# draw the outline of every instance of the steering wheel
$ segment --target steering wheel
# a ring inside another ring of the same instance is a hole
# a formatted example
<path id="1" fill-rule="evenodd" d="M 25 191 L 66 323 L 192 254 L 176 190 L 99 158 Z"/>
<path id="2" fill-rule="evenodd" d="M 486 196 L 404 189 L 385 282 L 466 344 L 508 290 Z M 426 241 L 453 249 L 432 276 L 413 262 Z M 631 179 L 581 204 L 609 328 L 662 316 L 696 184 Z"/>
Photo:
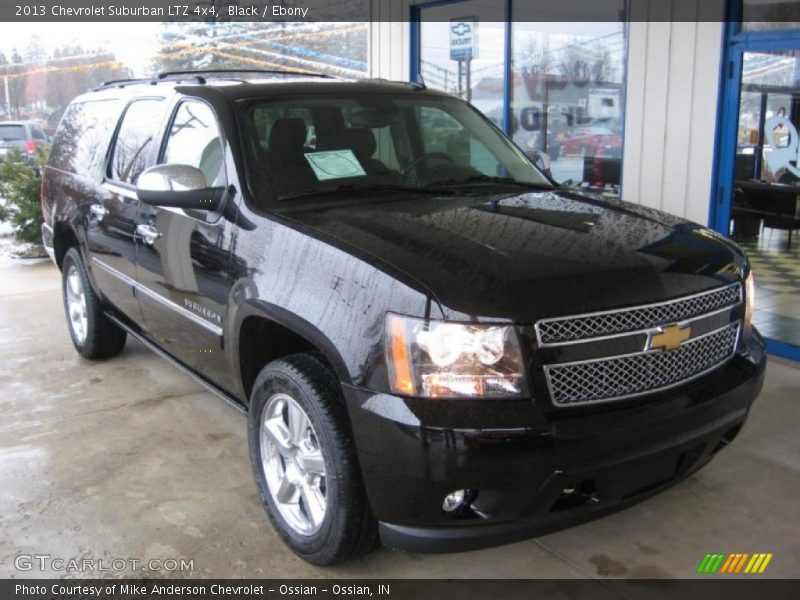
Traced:
<path id="1" fill-rule="evenodd" d="M 427 164 L 433 161 L 438 161 L 447 164 L 454 164 L 454 160 L 446 154 L 441 152 L 429 152 L 421 155 L 416 158 L 408 165 L 404 169 L 401 174 L 402 178 L 405 179 L 421 165 L 424 163 Z"/>

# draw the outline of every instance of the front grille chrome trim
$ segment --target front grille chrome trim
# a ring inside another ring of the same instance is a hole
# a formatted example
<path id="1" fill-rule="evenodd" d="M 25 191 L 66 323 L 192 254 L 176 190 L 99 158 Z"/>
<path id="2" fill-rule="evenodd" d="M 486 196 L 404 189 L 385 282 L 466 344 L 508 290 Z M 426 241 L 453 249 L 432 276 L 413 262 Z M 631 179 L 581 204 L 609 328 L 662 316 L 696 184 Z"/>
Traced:
<path id="1" fill-rule="evenodd" d="M 557 400 L 557 391 L 554 385 L 553 371 L 560 368 L 566 368 L 595 363 L 601 363 L 659 355 L 669 356 L 670 352 L 659 350 L 652 350 L 645 352 L 640 352 L 548 365 L 544 365 L 544 373 L 551 400 L 556 407 L 563 408 L 569 408 L 613 402 L 644 396 L 669 390 L 698 379 L 721 367 L 731 359 L 735 354 L 740 342 L 742 330 L 741 321 L 735 321 L 722 327 L 694 338 L 684 343 L 683 347 L 691 343 L 701 342 L 706 338 L 723 333 L 727 330 L 735 328 L 735 335 L 728 352 L 720 358 L 711 366 L 698 372 L 665 385 L 652 387 L 633 393 L 604 398 L 564 402 Z"/>
<path id="2" fill-rule="evenodd" d="M 649 332 L 659 326 L 679 322 L 688 322 L 707 317 L 732 309 L 743 301 L 742 283 L 735 283 L 702 292 L 662 302 L 658 302 L 619 309 L 613 309 L 565 316 L 544 318 L 535 323 L 534 328 L 538 347 L 551 347 L 584 343 L 635 335 Z M 638 311 L 659 310 L 690 302 L 699 298 L 721 294 L 733 292 L 733 301 L 718 307 L 713 307 L 708 311 L 685 315 L 659 321 L 648 322 L 640 327 L 615 331 L 607 331 L 588 336 L 556 339 L 552 340 L 552 336 L 542 331 L 549 325 L 553 323 L 568 323 L 588 319 L 629 315 Z"/>

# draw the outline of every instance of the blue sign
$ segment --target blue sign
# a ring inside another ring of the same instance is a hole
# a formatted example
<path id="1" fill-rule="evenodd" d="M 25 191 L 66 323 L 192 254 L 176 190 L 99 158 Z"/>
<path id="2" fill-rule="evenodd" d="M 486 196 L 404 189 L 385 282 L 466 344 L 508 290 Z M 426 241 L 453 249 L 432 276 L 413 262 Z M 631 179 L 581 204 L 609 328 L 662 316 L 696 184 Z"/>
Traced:
<path id="1" fill-rule="evenodd" d="M 466 17 L 464 18 L 454 19 L 450 21 L 450 56 L 451 60 L 468 60 L 477 58 L 477 52 L 478 48 L 477 39 L 477 31 L 478 21 L 476 17 Z"/>

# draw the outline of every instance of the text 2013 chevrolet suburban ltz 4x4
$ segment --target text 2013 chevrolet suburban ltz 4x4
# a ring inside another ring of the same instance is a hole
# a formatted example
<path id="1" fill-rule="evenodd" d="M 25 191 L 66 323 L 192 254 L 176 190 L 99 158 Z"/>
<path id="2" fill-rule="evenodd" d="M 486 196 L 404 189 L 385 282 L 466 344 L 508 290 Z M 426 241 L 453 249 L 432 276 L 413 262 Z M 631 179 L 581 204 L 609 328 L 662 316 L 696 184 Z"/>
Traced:
<path id="1" fill-rule="evenodd" d="M 370 81 L 345 82 L 297 74 L 240 76 L 217 74 L 166 74 L 152 80 L 110 83 L 73 101 L 60 124 L 43 180 L 44 239 L 63 275 L 64 307 L 74 347 L 87 359 L 108 358 L 121 352 L 128 334 L 136 337 L 247 411 L 252 468 L 269 518 L 288 546 L 311 563 L 328 564 L 364 553 L 378 542 L 410 551 L 436 552 L 474 549 L 530 537 L 618 510 L 662 490 L 701 467 L 736 437 L 764 380 L 765 344 L 751 323 L 753 285 L 747 258 L 735 244 L 700 226 L 635 204 L 601 199 L 557 186 L 495 127 L 467 103 L 419 85 Z"/>

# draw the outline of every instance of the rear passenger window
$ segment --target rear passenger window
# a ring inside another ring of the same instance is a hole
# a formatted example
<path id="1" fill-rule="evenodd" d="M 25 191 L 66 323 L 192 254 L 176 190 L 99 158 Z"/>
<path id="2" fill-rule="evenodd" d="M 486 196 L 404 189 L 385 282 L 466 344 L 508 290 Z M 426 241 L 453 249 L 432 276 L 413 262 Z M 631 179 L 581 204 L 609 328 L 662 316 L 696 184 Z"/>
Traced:
<path id="1" fill-rule="evenodd" d="M 85 176 L 97 171 L 104 158 L 111 131 L 119 113 L 119 100 L 103 100 L 101 101 L 91 101 L 71 104 L 64 115 L 55 136 L 49 158 L 49 166 L 60 170 Z"/>
<path id="2" fill-rule="evenodd" d="M 154 163 L 154 149 L 157 145 L 156 140 L 163 116 L 165 103 L 159 99 L 146 99 L 132 102 L 125 112 L 119 129 L 110 161 L 108 174 L 111 179 L 119 182 L 135 185 L 140 174 Z"/>

